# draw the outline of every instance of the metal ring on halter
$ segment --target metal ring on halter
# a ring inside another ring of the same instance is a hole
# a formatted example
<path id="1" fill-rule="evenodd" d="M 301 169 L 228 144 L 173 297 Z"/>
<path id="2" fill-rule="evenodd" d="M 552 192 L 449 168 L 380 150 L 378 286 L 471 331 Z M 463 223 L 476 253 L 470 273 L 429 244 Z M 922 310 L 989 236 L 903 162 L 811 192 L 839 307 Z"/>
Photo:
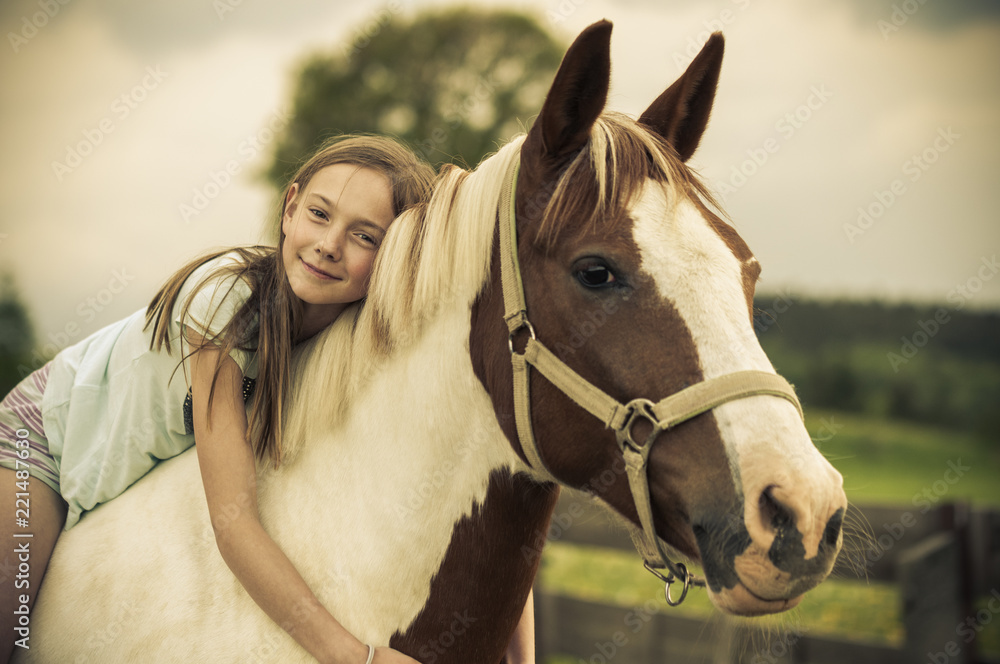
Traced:
<path id="1" fill-rule="evenodd" d="M 679 568 L 683 575 L 683 583 L 681 593 L 678 599 L 675 601 L 671 598 L 670 589 L 670 582 L 667 582 L 665 586 L 665 599 L 669 606 L 677 606 L 681 604 L 685 598 L 687 594 L 691 584 L 692 575 L 687 570 L 684 564 L 679 562 L 674 564 Z"/>
<path id="2" fill-rule="evenodd" d="M 635 452 L 640 452 L 654 441 L 663 431 L 658 419 L 654 412 L 655 404 L 647 399 L 637 398 L 626 404 L 627 412 L 625 420 L 620 429 L 622 442 L 629 444 Z M 651 428 L 644 441 L 637 441 L 633 434 L 633 428 L 640 419 L 648 422 Z"/>
<path id="3" fill-rule="evenodd" d="M 508 346 L 511 353 L 515 354 L 514 345 L 514 335 L 522 329 L 527 328 L 531 340 L 536 340 L 535 330 L 529 320 L 524 320 L 524 322 L 518 327 L 510 331 L 508 338 Z"/>
<path id="4" fill-rule="evenodd" d="M 684 600 L 692 583 L 692 576 L 683 563 L 673 563 L 673 566 L 677 568 L 680 578 L 674 576 L 672 571 L 665 576 L 658 570 L 650 566 L 648 562 L 644 562 L 644 567 L 665 583 L 664 593 L 666 602 L 670 606 L 675 607 L 681 604 Z M 680 579 L 684 580 L 679 598 L 675 600 L 671 597 L 670 588 L 672 584 Z"/>

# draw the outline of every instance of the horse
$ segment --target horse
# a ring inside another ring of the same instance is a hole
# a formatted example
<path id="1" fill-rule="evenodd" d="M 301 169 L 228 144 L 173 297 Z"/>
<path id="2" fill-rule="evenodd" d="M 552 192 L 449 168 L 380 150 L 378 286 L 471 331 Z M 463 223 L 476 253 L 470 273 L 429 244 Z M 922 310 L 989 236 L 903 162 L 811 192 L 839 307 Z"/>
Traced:
<path id="1" fill-rule="evenodd" d="M 777 376 L 752 331 L 752 299 L 761 266 L 686 164 L 707 126 L 721 67 L 723 38 L 714 34 L 684 73 L 637 120 L 605 110 L 610 74 L 610 23 L 603 21 L 586 28 L 568 49 L 534 125 L 471 171 L 444 167 L 429 200 L 394 221 L 377 259 L 367 298 L 296 350 L 283 464 L 258 470 L 261 521 L 323 604 L 362 642 L 391 646 L 427 664 L 498 664 L 522 613 L 539 563 L 535 542 L 547 529 L 561 485 L 585 490 L 627 524 L 652 570 L 686 590 L 701 581 L 714 604 L 728 614 L 753 615 L 785 611 L 828 575 L 843 541 L 841 525 L 846 504 L 841 477 L 811 443 L 792 389 Z M 224 518 L 210 524 L 195 453 L 190 450 L 160 464 L 124 494 L 94 510 L 58 541 L 31 622 L 31 649 L 17 654 L 19 662 L 305 662 L 311 659 L 286 632 L 258 608 L 229 571 L 214 545 L 213 529 L 226 528 Z M 702 565 L 703 580 L 672 559 L 680 555 Z"/>

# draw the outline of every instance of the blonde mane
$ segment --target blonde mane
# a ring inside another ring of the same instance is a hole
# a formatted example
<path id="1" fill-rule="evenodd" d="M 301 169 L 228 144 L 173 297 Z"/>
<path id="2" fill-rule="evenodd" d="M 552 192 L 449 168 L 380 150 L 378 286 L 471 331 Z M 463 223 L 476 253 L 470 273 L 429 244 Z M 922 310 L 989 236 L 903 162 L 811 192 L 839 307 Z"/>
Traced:
<path id="1" fill-rule="evenodd" d="M 282 442 L 285 461 L 293 458 L 302 441 L 314 438 L 342 422 L 357 395 L 374 370 L 392 353 L 403 349 L 421 337 L 424 326 L 446 306 L 470 307 L 488 279 L 498 205 L 504 174 L 520 153 L 525 135 L 516 137 L 470 173 L 453 166 L 443 167 L 428 202 L 407 211 L 394 221 L 376 260 L 366 301 L 350 306 L 330 327 L 295 349 L 292 395 L 286 414 L 286 440 Z M 562 230 L 559 220 L 572 219 L 592 224 L 621 222 L 632 198 L 650 178 L 661 183 L 673 203 L 681 196 L 713 202 L 711 196 L 665 141 L 626 116 L 608 112 L 596 121 L 586 147 L 572 160 L 559 179 L 544 209 L 537 239 L 543 246 L 553 246 Z"/>

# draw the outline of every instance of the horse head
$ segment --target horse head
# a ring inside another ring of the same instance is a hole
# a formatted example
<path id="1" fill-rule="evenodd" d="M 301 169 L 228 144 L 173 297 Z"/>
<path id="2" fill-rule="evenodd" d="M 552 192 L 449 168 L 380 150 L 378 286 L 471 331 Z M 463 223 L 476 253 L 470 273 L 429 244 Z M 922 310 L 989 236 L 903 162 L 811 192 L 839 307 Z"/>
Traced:
<path id="1" fill-rule="evenodd" d="M 589 492 L 641 531 L 644 520 L 654 551 L 662 541 L 701 564 L 711 599 L 723 611 L 749 616 L 786 610 L 829 574 L 842 543 L 841 523 L 847 505 L 840 475 L 813 446 L 791 389 L 747 391 L 694 409 L 677 424 L 651 430 L 652 416 L 631 423 L 639 440 L 648 439 L 640 481 L 648 481 L 648 513 L 629 476 L 629 446 L 602 421 L 557 383 L 585 382 L 617 404 L 653 402 L 738 373 L 779 380 L 752 330 L 752 302 L 761 267 L 740 235 L 716 213 L 711 195 L 685 164 L 698 146 L 713 104 L 723 53 L 723 36 L 715 33 L 682 76 L 652 103 L 637 121 L 604 110 L 609 86 L 611 23 L 601 21 L 585 30 L 568 50 L 540 113 L 522 145 L 512 204 L 527 318 L 506 328 L 503 324 L 504 288 L 498 283 L 504 254 L 501 232 L 494 246 L 492 280 L 475 305 L 470 343 L 476 372 L 490 394 L 496 415 L 510 443 L 540 481 L 549 480 Z M 518 359 L 513 369 L 507 352 L 522 353 L 528 335 L 541 341 L 574 378 L 563 380 L 524 367 L 526 414 L 518 426 L 514 393 Z"/>

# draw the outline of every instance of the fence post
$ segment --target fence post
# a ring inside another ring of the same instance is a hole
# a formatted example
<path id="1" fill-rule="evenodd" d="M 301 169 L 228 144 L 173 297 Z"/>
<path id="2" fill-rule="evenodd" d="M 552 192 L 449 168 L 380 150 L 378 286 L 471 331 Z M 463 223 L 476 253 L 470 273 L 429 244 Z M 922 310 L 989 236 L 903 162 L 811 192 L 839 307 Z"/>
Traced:
<path id="1" fill-rule="evenodd" d="M 963 619 L 963 593 L 961 585 L 960 544 L 952 532 L 942 532 L 927 537 L 901 554 L 898 560 L 899 583 L 903 607 L 903 621 L 906 634 L 902 661 L 935 664 L 968 664 L 970 660 L 967 644 L 959 637 L 956 629 Z"/>
<path id="2" fill-rule="evenodd" d="M 539 574 L 536 578 L 533 585 L 535 652 L 535 660 L 539 663 L 545 662 L 548 657 L 553 654 L 553 648 L 558 641 L 557 637 L 558 631 L 558 618 L 553 599 L 541 583 Z"/>
<path id="3" fill-rule="evenodd" d="M 739 662 L 742 654 L 738 651 L 735 643 L 738 626 L 734 619 L 723 614 L 716 625 L 716 632 L 712 637 L 715 643 L 711 664 L 733 664 L 733 662 Z"/>

